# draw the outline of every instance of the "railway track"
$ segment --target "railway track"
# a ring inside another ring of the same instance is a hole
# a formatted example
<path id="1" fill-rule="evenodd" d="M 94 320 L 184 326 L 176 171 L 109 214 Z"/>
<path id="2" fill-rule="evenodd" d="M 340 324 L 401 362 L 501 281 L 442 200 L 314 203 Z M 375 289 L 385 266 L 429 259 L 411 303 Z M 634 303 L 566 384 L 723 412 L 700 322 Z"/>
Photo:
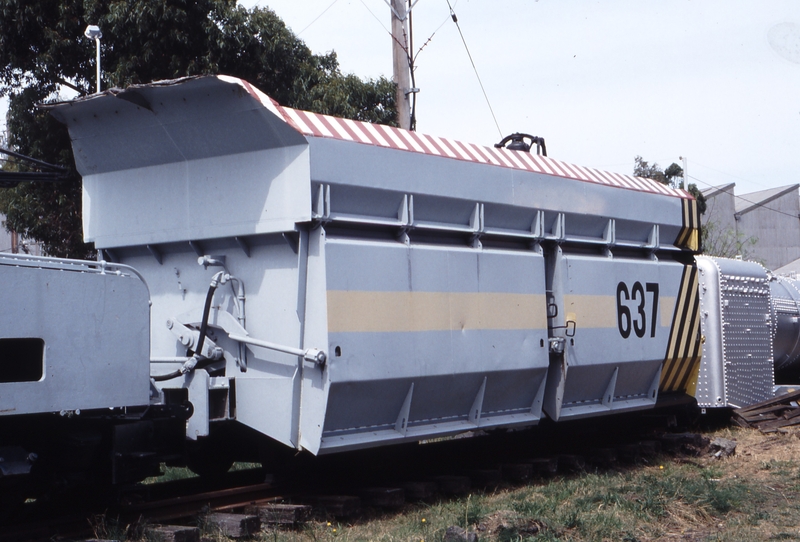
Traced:
<path id="1" fill-rule="evenodd" d="M 493 435 L 489 438 L 462 438 L 421 445 L 412 445 L 317 458 L 299 457 L 280 472 L 268 473 L 261 469 L 234 472 L 212 483 L 194 479 L 137 486 L 117 495 L 117 501 L 103 508 L 60 510 L 54 507 L 31 507 L 18 517 L 23 521 L 0 528 L 0 542 L 47 540 L 57 537 L 73 540 L 91 539 L 105 528 L 102 522 L 110 522 L 120 530 L 149 528 L 158 532 L 151 536 L 162 540 L 193 539 L 187 532 L 200 526 L 233 537 L 243 537 L 273 526 L 295 526 L 311 518 L 351 518 L 378 510 L 397 509 L 408 503 L 451 498 L 505 485 L 520 485 L 556 476 L 635 465 L 663 452 L 678 453 L 703 444 L 697 434 L 666 432 L 675 415 L 666 411 L 614 417 L 610 420 L 582 420 L 559 426 L 544 424 L 536 429 Z"/>

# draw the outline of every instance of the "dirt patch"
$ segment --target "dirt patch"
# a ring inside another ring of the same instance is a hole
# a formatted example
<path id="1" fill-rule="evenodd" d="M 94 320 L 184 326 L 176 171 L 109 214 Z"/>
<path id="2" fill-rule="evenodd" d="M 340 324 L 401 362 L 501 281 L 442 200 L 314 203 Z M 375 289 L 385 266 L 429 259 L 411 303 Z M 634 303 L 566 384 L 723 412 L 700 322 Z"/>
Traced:
<path id="1" fill-rule="evenodd" d="M 499 510 L 489 515 L 479 524 L 477 529 L 479 532 L 494 536 L 507 538 L 512 537 L 530 537 L 535 536 L 541 533 L 545 530 L 545 524 L 541 521 L 534 519 L 522 517 L 515 512 L 508 510 Z"/>
<path id="2" fill-rule="evenodd" d="M 800 457 L 800 432 L 796 431 L 785 434 L 779 434 L 765 435 L 754 429 L 729 428 L 718 432 L 727 434 L 729 438 L 737 439 L 737 453 L 731 457 L 720 460 L 720 464 L 726 466 L 726 475 L 730 477 L 740 476 L 752 481 L 774 481 L 782 475 L 790 474 L 797 477 Z"/>

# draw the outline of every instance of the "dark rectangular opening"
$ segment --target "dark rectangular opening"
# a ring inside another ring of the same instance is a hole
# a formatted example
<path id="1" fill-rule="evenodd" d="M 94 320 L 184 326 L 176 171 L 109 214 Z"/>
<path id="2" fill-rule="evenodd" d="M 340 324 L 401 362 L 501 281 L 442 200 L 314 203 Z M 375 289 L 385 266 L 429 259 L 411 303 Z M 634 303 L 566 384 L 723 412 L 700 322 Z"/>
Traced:
<path id="1" fill-rule="evenodd" d="M 209 419 L 214 420 L 225 419 L 227 418 L 228 394 L 228 389 L 211 389 L 209 392 Z"/>
<path id="2" fill-rule="evenodd" d="M 164 400 L 165 404 L 170 405 L 178 405 L 183 404 L 188 402 L 188 389 L 184 388 L 163 388 Z"/>
<path id="3" fill-rule="evenodd" d="M 33 382 L 41 380 L 43 376 L 44 362 L 44 341 L 39 338 L 1 338 L 0 343 L 0 383 Z"/>

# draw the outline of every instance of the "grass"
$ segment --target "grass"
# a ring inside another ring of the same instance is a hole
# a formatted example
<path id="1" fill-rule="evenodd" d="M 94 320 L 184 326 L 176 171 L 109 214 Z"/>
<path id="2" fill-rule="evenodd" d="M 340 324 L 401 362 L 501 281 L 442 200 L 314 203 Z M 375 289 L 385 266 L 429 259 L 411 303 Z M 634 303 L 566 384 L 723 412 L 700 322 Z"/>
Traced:
<path id="1" fill-rule="evenodd" d="M 641 464 L 543 479 L 519 486 L 502 487 L 494 491 L 476 492 L 465 498 L 405 506 L 400 512 L 367 511 L 363 517 L 346 523 L 330 518 L 318 519 L 297 530 L 272 530 L 261 533 L 255 540 L 281 542 L 351 541 L 443 541 L 448 527 L 457 526 L 477 533 L 481 541 L 515 542 L 532 541 L 615 541 L 638 542 L 681 540 L 706 541 L 800 540 L 800 440 L 794 435 L 764 436 L 754 430 L 727 428 L 710 435 L 736 439 L 739 443 L 736 456 L 726 459 L 673 457 L 663 456 Z M 207 532 L 203 535 L 216 542 L 225 540 L 217 533 Z"/>
<path id="2" fill-rule="evenodd" d="M 169 467 L 162 463 L 161 465 L 162 475 L 146 478 L 142 483 L 146 485 L 168 482 L 185 479 L 199 477 L 187 467 Z M 252 469 L 261 467 L 261 463 L 236 462 L 231 467 L 229 472 Z"/>
<path id="3" fill-rule="evenodd" d="M 645 467 L 623 472 L 589 473 L 572 477 L 558 478 L 527 486 L 471 495 L 466 499 L 413 507 L 404 514 L 339 526 L 335 533 L 331 528 L 321 529 L 319 523 L 306 532 L 273 534 L 273 540 L 322 540 L 338 538 L 344 540 L 443 540 L 448 525 L 456 525 L 479 533 L 481 539 L 506 541 L 517 540 L 620 540 L 633 541 L 658 539 L 672 533 L 685 533 L 717 521 L 727 521 L 734 510 L 754 510 L 753 491 L 758 489 L 741 480 L 722 481 L 710 476 L 703 469 L 690 465 L 677 465 L 664 461 L 665 465 Z"/>
<path id="4" fill-rule="evenodd" d="M 302 542 L 324 540 L 361 541 L 443 541 L 448 526 L 455 525 L 476 532 L 484 541 L 616 541 L 639 542 L 663 540 L 718 541 L 800 540 L 800 440 L 792 435 L 766 437 L 753 430 L 729 428 L 710 435 L 736 439 L 740 443 L 737 456 L 722 460 L 707 458 L 659 457 L 649 463 L 614 469 L 593 471 L 541 480 L 521 487 L 508 487 L 489 492 L 476 493 L 463 499 L 407 507 L 402 513 L 379 515 L 348 523 L 314 522 L 299 531 L 275 531 L 261 535 L 262 540 Z"/>
<path id="5" fill-rule="evenodd" d="M 146 478 L 142 483 L 146 485 L 168 482 L 185 479 L 199 477 L 186 467 L 168 467 L 162 463 L 161 467 L 162 475 Z"/>

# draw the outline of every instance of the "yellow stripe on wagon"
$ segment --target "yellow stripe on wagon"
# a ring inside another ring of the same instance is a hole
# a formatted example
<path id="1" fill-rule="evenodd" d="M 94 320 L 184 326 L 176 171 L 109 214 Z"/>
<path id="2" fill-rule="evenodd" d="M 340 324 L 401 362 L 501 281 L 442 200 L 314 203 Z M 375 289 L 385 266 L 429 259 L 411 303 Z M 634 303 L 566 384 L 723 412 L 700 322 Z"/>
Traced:
<path id="1" fill-rule="evenodd" d="M 547 329 L 545 294 L 438 292 L 341 291 L 331 289 L 327 294 L 329 333 L 356 332 L 416 332 L 479 329 L 496 330 Z"/>
<path id="2" fill-rule="evenodd" d="M 545 296 L 540 294 L 433 292 L 340 291 L 332 290 L 327 292 L 329 332 L 410 332 L 479 329 L 509 330 L 518 329 L 547 329 Z M 590 295 L 565 295 L 564 302 L 567 319 L 576 321 L 577 326 L 582 329 L 617 328 L 616 301 L 614 296 Z M 670 326 L 675 301 L 674 297 L 662 297 L 659 303 L 660 327 Z"/>
<path id="3" fill-rule="evenodd" d="M 574 320 L 578 329 L 618 328 L 617 313 L 617 301 L 614 296 L 600 295 L 584 295 L 568 294 L 563 297 L 566 316 L 566 320 Z M 676 298 L 672 297 L 659 297 L 659 327 L 669 327 L 672 321 L 672 313 Z"/>

